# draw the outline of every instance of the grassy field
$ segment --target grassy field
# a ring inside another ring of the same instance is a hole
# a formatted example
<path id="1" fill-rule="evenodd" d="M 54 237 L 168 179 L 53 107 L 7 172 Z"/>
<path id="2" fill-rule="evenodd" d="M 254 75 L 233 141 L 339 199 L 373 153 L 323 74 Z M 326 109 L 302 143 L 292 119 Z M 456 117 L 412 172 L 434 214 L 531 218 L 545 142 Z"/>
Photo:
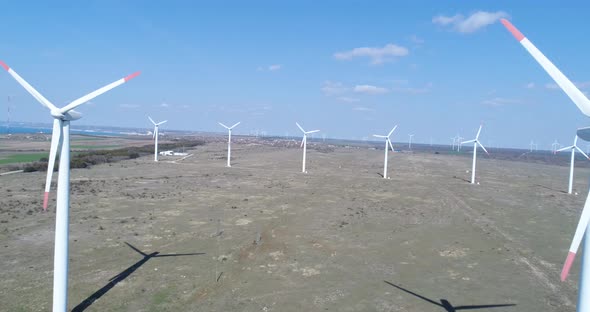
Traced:
<path id="1" fill-rule="evenodd" d="M 74 149 L 91 149 L 95 150 L 100 149 L 109 149 L 122 147 L 119 145 L 72 145 L 71 148 Z"/>
<path id="2" fill-rule="evenodd" d="M 48 157 L 48 153 L 46 152 L 41 152 L 39 153 L 14 154 L 6 156 L 0 158 L 0 165 L 4 164 L 17 163 L 21 163 L 37 161 L 44 157 Z"/>

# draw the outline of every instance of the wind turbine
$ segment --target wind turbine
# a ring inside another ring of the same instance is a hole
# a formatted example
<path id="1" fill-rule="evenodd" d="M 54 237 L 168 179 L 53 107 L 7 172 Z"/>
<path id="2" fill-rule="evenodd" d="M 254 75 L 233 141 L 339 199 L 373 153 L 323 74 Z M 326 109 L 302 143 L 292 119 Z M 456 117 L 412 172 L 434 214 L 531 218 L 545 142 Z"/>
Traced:
<path id="1" fill-rule="evenodd" d="M 582 239 L 584 238 L 584 243 L 582 261 L 582 267 L 580 273 L 580 280 L 578 290 L 578 300 L 577 311 L 590 311 L 590 238 L 586 237 L 587 232 L 590 219 L 590 192 L 589 192 L 579 221 L 565 262 L 560 277 L 563 282 L 567 277 Z M 578 107 L 583 114 L 590 117 L 590 100 L 548 59 L 515 27 L 507 19 L 501 19 L 502 23 L 543 68 L 566 94 Z M 577 130 L 577 135 L 583 139 L 588 140 L 590 134 L 588 128 L 582 128 Z"/>
<path id="2" fill-rule="evenodd" d="M 553 144 L 552 142 L 552 153 L 555 154 L 557 150 L 558 148 L 559 150 L 560 145 L 557 141 L 556 139 Z"/>
<path id="3" fill-rule="evenodd" d="M 94 91 L 75 100 L 60 109 L 49 101 L 1 60 L 0 65 L 41 104 L 50 110 L 50 114 L 54 119 L 45 190 L 43 208 L 47 209 L 48 195 L 57 152 L 60 148 L 59 173 L 58 172 L 56 218 L 54 264 L 53 297 L 53 311 L 66 311 L 67 303 L 68 249 L 69 229 L 69 183 L 70 155 L 70 121 L 81 118 L 82 114 L 73 109 L 141 74 L 137 72 Z"/>
<path id="4" fill-rule="evenodd" d="M 167 122 L 167 120 L 162 121 L 157 123 L 153 121 L 153 119 L 152 118 L 148 116 L 148 118 L 152 123 L 154 126 L 153 137 L 155 141 L 154 150 L 154 161 L 157 162 L 158 160 L 158 146 L 159 130 L 159 126 Z"/>
<path id="5" fill-rule="evenodd" d="M 558 150 L 556 152 L 564 151 L 567 150 L 571 150 L 570 172 L 569 180 L 568 193 L 568 194 L 572 194 L 573 178 L 574 174 L 574 170 L 575 152 L 577 150 L 588 159 L 589 159 L 588 155 L 581 150 L 576 144 L 577 144 L 578 136 L 576 135 L 572 146 L 565 147 Z"/>
<path id="6" fill-rule="evenodd" d="M 489 156 L 489 154 L 483 145 L 480 143 L 479 138 L 480 133 L 482 129 L 482 125 L 480 125 L 480 126 L 475 139 L 462 142 L 460 143 L 463 144 L 472 143 L 474 144 L 473 157 L 472 172 L 471 183 L 474 184 L 475 182 L 475 176 L 476 162 L 477 148 L 478 144 Z"/>
<path id="7" fill-rule="evenodd" d="M 227 167 L 231 167 L 231 162 L 230 164 L 231 158 L 231 137 L 232 129 L 240 124 L 240 122 L 238 122 L 232 126 L 230 127 L 227 126 L 220 122 L 219 123 L 220 125 L 228 130 L 228 150 L 227 163 Z"/>
<path id="8" fill-rule="evenodd" d="M 450 138 L 452 141 L 452 149 L 454 152 L 455 148 L 456 137 L 452 137 Z"/>
<path id="9" fill-rule="evenodd" d="M 297 127 L 303 132 L 303 138 L 301 143 L 301 147 L 303 147 L 303 152 L 302 171 L 303 173 L 307 173 L 306 168 L 306 149 L 307 135 L 310 134 L 315 133 L 321 131 L 319 130 L 306 131 L 296 122 Z"/>
<path id="10" fill-rule="evenodd" d="M 389 135 L 378 135 L 374 134 L 373 136 L 379 138 L 385 138 L 385 148 L 384 165 L 384 169 L 383 178 L 385 179 L 389 178 L 387 176 L 388 153 L 388 151 L 390 147 L 393 152 L 394 150 L 391 140 L 389 139 L 395 130 L 396 130 L 397 126 L 396 124 L 393 129 L 387 134 Z"/>
<path id="11" fill-rule="evenodd" d="M 411 151 L 412 136 L 413 138 L 414 134 L 408 134 L 409 138 L 409 148 Z"/>
<path id="12" fill-rule="evenodd" d="M 530 145 L 529 143 L 530 147 L 530 152 L 532 153 L 533 152 L 533 148 L 535 144 L 534 143 L 531 139 Z"/>

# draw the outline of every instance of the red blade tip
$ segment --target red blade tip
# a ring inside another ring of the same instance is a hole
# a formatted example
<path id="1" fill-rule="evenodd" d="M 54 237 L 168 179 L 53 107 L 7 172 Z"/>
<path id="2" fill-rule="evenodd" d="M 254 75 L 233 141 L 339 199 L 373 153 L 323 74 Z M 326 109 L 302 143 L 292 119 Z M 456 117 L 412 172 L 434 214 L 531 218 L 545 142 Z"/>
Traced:
<path id="1" fill-rule="evenodd" d="M 125 82 L 126 82 L 138 76 L 138 74 L 139 76 L 141 72 L 137 71 L 139 72 L 136 72 L 124 78 Z"/>
<path id="2" fill-rule="evenodd" d="M 46 192 L 44 194 L 43 206 L 43 210 L 46 211 L 48 206 L 48 198 L 49 194 L 50 193 Z"/>
<path id="3" fill-rule="evenodd" d="M 0 65 L 6 70 L 8 71 L 9 69 L 8 65 L 7 65 L 2 61 L 0 61 Z"/>
<path id="4" fill-rule="evenodd" d="M 507 20 L 505 19 L 501 19 L 501 22 L 512 34 L 519 42 L 525 38 L 525 36 L 514 26 Z"/>
<path id="5" fill-rule="evenodd" d="M 565 281 L 569 273 L 569 271 L 574 261 L 576 253 L 570 251 L 568 254 L 561 273 L 561 281 Z"/>

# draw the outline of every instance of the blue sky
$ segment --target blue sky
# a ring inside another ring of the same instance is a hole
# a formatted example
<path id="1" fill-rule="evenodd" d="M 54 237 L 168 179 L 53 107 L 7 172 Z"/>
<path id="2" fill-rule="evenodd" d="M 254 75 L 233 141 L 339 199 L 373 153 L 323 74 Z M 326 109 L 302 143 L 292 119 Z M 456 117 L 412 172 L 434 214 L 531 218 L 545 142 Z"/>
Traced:
<path id="1" fill-rule="evenodd" d="M 557 2 L 539 5 L 537 1 L 415 1 L 404 3 L 389 1 L 201 1 L 90 1 L 38 3 L 21 1 L 3 4 L 4 21 L 1 59 L 58 106 L 138 70 L 143 75 L 78 108 L 85 116 L 77 124 L 150 128 L 148 114 L 157 120 L 170 120 L 161 128 L 223 132 L 217 121 L 229 124 L 241 121 L 234 133 L 245 134 L 257 129 L 273 134 L 299 134 L 295 121 L 310 129 L 320 129 L 329 137 L 361 139 L 374 133 L 385 135 L 395 124 L 399 125 L 393 141 L 407 141 L 410 132 L 415 142 L 450 143 L 450 137 L 458 134 L 470 140 L 483 121 L 482 143 L 497 146 L 526 147 L 532 138 L 546 149 L 556 139 L 563 144 L 571 143 L 577 127 L 588 126 L 589 122 L 526 51 L 496 19 L 506 16 L 583 91 L 590 90 L 588 43 L 582 39 L 590 24 L 587 18 L 588 4 L 581 1 L 564 5 Z M 0 76 L 0 120 L 6 120 L 6 95 L 12 95 L 12 121 L 52 122 L 48 113 L 6 73 Z"/>

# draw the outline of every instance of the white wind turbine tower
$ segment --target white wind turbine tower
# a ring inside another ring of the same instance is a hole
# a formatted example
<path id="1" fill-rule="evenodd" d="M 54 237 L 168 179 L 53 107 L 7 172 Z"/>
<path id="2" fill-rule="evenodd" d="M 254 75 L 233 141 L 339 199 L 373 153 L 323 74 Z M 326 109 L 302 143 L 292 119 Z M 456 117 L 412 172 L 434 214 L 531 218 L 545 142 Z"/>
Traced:
<path id="1" fill-rule="evenodd" d="M 415 134 L 410 134 L 408 135 L 409 137 L 409 148 L 411 151 L 412 138 L 414 135 Z"/>
<path id="2" fill-rule="evenodd" d="M 158 146 L 159 130 L 159 126 L 167 122 L 167 120 L 162 121 L 157 123 L 153 121 L 153 119 L 152 118 L 148 116 L 148 119 L 151 121 L 154 126 L 153 137 L 155 141 L 154 148 L 154 161 L 157 162 L 158 160 Z"/>
<path id="3" fill-rule="evenodd" d="M 306 151 L 307 135 L 310 134 L 315 133 L 321 131 L 319 130 L 306 131 L 296 122 L 297 127 L 303 132 L 303 138 L 301 143 L 301 147 L 303 147 L 303 152 L 302 171 L 303 173 L 307 173 L 306 168 Z"/>
<path id="4" fill-rule="evenodd" d="M 480 133 L 482 129 L 482 125 L 480 125 L 480 126 L 475 139 L 462 142 L 461 143 L 461 144 L 474 143 L 473 156 L 472 172 L 471 183 L 474 184 L 475 182 L 475 175 L 476 163 L 477 148 L 478 144 L 486 153 L 487 154 L 489 154 L 483 145 L 480 143 L 479 138 Z"/>
<path id="5" fill-rule="evenodd" d="M 561 280 L 564 281 L 567 277 L 582 239 L 584 238 L 584 243 L 582 261 L 578 290 L 578 298 L 577 311 L 590 311 L 590 238 L 586 236 L 590 219 L 590 192 L 589 192 L 579 221 L 565 262 L 561 274 Z M 557 84 L 576 105 L 584 115 L 590 117 L 590 100 L 548 59 L 517 29 L 506 19 L 500 19 L 503 24 L 552 78 Z M 584 140 L 590 140 L 590 127 L 578 129 L 577 135 Z"/>
<path id="6" fill-rule="evenodd" d="M 565 147 L 558 150 L 555 152 L 558 152 L 567 150 L 571 150 L 570 172 L 568 190 L 568 194 L 572 194 L 573 181 L 574 171 L 575 151 L 577 150 L 588 159 L 589 159 L 588 155 L 581 150 L 577 145 L 578 136 L 576 135 L 572 146 Z"/>
<path id="7" fill-rule="evenodd" d="M 239 122 L 238 122 L 232 126 L 230 127 L 229 127 L 220 122 L 219 123 L 220 125 L 228 130 L 228 150 L 227 163 L 227 167 L 231 167 L 231 137 L 232 129 L 239 125 L 241 123 Z"/>
<path id="8" fill-rule="evenodd" d="M 392 151 L 394 151 L 392 143 L 390 139 L 391 136 L 398 126 L 396 124 L 393 129 L 387 134 L 389 135 L 378 135 L 374 134 L 373 136 L 379 138 L 385 138 L 385 148 L 384 165 L 384 169 L 383 178 L 385 179 L 389 178 L 387 176 L 388 154 L 388 151 L 390 147 Z"/>
<path id="9" fill-rule="evenodd" d="M 54 261 L 53 304 L 53 311 L 66 311 L 67 303 L 68 250 L 69 228 L 69 183 L 70 155 L 70 121 L 78 119 L 83 116 L 73 109 L 139 75 L 139 71 L 116 81 L 77 99 L 61 108 L 57 107 L 43 96 L 15 72 L 0 60 L 0 65 L 22 86 L 36 99 L 44 106 L 50 110 L 50 114 L 54 119 L 45 190 L 43 208 L 46 210 L 53 169 L 58 149 L 60 149 L 59 171 L 58 175 L 57 192 L 56 219 Z"/>

